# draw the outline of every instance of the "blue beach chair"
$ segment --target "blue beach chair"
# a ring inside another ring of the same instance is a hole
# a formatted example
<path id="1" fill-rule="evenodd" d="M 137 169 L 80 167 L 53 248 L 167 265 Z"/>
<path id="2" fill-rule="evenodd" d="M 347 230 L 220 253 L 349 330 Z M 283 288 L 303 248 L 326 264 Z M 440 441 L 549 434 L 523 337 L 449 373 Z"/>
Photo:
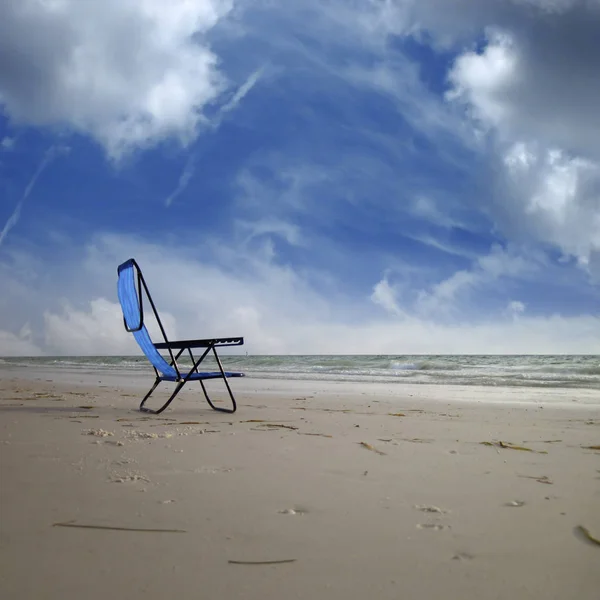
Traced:
<path id="1" fill-rule="evenodd" d="M 243 345 L 244 341 L 243 337 L 176 341 L 169 341 L 139 266 L 134 259 L 130 259 L 118 266 L 118 296 L 123 312 L 125 330 L 133 334 L 138 344 L 152 365 L 156 375 L 155 382 L 140 404 L 140 410 L 148 413 L 159 414 L 165 410 L 188 381 L 199 381 L 207 401 L 211 408 L 217 411 L 231 413 L 236 411 L 236 403 L 227 378 L 245 376 L 242 372 L 225 372 L 217 353 L 217 348 Z M 203 380 L 223 378 L 230 397 L 233 408 L 216 407 L 210 399 Z M 162 380 L 177 383 L 175 390 L 165 404 L 155 410 L 145 407 L 145 403 Z M 144 324 L 144 317 L 142 291 L 144 292 L 150 304 L 165 342 L 153 343 Z M 211 351 L 215 359 L 220 371 L 208 372 L 200 372 L 198 367 Z M 177 362 L 183 354 L 191 359 L 192 367 L 187 371 L 182 370 Z M 200 357 L 195 357 L 191 350 L 201 351 Z M 162 350 L 169 354 L 166 359 L 158 350 Z"/>

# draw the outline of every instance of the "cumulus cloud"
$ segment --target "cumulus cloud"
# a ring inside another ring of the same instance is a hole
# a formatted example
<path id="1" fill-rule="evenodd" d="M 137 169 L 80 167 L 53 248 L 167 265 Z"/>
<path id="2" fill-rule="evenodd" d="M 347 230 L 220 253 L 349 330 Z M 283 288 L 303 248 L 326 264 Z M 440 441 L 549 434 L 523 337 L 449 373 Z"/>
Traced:
<path id="1" fill-rule="evenodd" d="M 132 148 L 145 147 L 171 135 L 185 143 L 193 139 L 203 118 L 202 109 L 217 97 L 224 86 L 224 80 L 218 69 L 218 60 L 206 41 L 206 34 L 232 10 L 232 0 L 174 0 L 168 3 L 157 0 L 107 0 L 101 3 L 76 0 L 8 0 L 0 4 L 0 104 L 15 122 L 41 126 L 63 126 L 91 136 L 104 146 L 111 157 L 117 158 Z"/>
<path id="2" fill-rule="evenodd" d="M 397 293 L 386 277 L 385 277 L 374 286 L 373 291 L 370 297 L 373 302 L 383 308 L 384 310 L 393 315 L 400 316 L 404 314 L 398 303 L 397 298 Z"/>
<path id="3" fill-rule="evenodd" d="M 596 132 L 600 129 L 600 116 L 596 108 L 596 99 L 600 94 L 600 83 L 596 75 L 600 52 L 597 41 L 597 33 L 600 27 L 600 5 L 580 2 L 563 14 L 527 19 L 525 15 L 502 28 L 494 27 L 492 22 L 487 29 L 487 42 L 481 51 L 467 51 L 460 55 L 449 75 L 453 88 L 452 96 L 461 98 L 469 103 L 476 117 L 497 127 L 502 137 L 512 139 L 536 140 L 546 145 L 560 147 L 570 152 L 599 157 Z"/>
<path id="4" fill-rule="evenodd" d="M 564 254 L 575 256 L 584 267 L 600 246 L 600 151 L 597 143 L 600 121 L 597 105 L 600 89 L 597 67 L 599 59 L 600 2 L 577 0 L 516 0 L 511 2 L 471 1 L 451 1 L 444 11 L 432 10 L 439 2 L 431 0 L 419 4 L 420 26 L 447 43 L 469 40 L 474 43 L 481 32 L 485 32 L 485 41 L 472 49 L 461 50 L 448 74 L 449 88 L 447 97 L 450 102 L 463 106 L 476 132 L 489 136 L 492 144 L 489 208 L 498 228 L 509 238 L 541 242 L 559 248 Z"/>
<path id="5" fill-rule="evenodd" d="M 56 312 L 44 311 L 44 348 L 46 353 L 56 355 L 128 355 L 137 353 L 138 348 L 132 335 L 126 332 L 123 325 L 122 314 L 119 303 L 114 301 L 111 294 L 111 300 L 103 297 L 92 299 L 80 308 L 76 308 L 68 302 L 64 302 L 61 310 Z M 177 339 L 177 328 L 172 316 L 167 312 L 159 316 L 171 339 Z M 149 309 L 144 321 L 151 335 L 154 335 L 156 340 L 160 339 L 160 331 Z"/>
<path id="6" fill-rule="evenodd" d="M 44 345 L 48 353 L 53 354 L 91 355 L 131 354 L 136 350 L 131 335 L 127 335 L 122 324 L 122 315 L 118 303 L 111 302 L 104 298 L 98 298 L 90 301 L 87 307 L 81 310 L 76 309 L 66 302 L 60 313 L 44 312 Z"/>
<path id="7" fill-rule="evenodd" d="M 36 344 L 32 340 L 32 334 L 28 324 L 25 324 L 18 333 L 14 333 L 4 330 L 0 330 L 0 356 L 38 356 L 43 355 L 43 350 Z"/>
<path id="8" fill-rule="evenodd" d="M 551 149 L 535 144 L 515 143 L 506 150 L 502 159 L 502 179 L 498 181 L 494 208 L 499 224 L 517 237 L 533 239 L 558 247 L 565 253 L 577 257 L 583 265 L 588 263 L 590 255 L 600 248 L 600 164 L 584 157 L 571 156 L 559 149 Z"/>

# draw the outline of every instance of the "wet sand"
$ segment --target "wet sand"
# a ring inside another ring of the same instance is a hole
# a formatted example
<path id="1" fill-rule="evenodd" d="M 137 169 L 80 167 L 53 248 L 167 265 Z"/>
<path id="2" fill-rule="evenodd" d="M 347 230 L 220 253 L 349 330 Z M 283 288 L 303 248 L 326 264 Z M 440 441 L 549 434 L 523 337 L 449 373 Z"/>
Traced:
<path id="1" fill-rule="evenodd" d="M 600 549 L 579 527 L 600 538 L 600 450 L 600 400 L 598 392 L 564 389 L 555 391 L 265 380 L 255 379 L 231 380 L 240 409 L 233 416 L 213 412 L 190 385 L 162 416 L 146 416 L 136 410 L 150 379 L 42 372 L 3 370 L 0 385 L 0 597 L 9 599 L 204 598 L 338 598 L 551 599 L 598 600 L 600 585 Z"/>

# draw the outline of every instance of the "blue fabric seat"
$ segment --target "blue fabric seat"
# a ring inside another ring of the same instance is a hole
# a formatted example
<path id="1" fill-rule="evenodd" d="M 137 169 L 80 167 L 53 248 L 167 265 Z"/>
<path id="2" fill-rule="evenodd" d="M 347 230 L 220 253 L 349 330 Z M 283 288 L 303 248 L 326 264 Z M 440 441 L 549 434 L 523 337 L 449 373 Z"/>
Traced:
<path id="1" fill-rule="evenodd" d="M 243 377 L 245 373 L 224 371 L 221 361 L 217 353 L 217 348 L 243 345 L 244 337 L 235 337 L 169 341 L 141 271 L 135 259 L 130 259 L 119 265 L 117 271 L 118 275 L 117 290 L 119 301 L 122 309 L 125 329 L 132 333 L 138 344 L 154 369 L 156 377 L 155 383 L 143 399 L 140 405 L 142 411 L 158 414 L 166 409 L 187 381 L 199 381 L 207 401 L 214 410 L 231 413 L 237 409 L 236 403 L 227 378 Z M 232 408 L 216 407 L 210 399 L 203 380 L 223 378 L 232 403 Z M 176 382 L 177 386 L 169 399 L 158 409 L 146 408 L 145 403 L 161 381 Z M 154 344 L 144 323 L 143 296 L 147 298 L 157 322 L 164 341 Z M 210 352 L 219 366 L 219 371 L 202 372 L 197 369 Z M 191 359 L 193 368 L 183 371 L 177 362 L 183 354 Z M 199 357 L 194 356 L 194 349 L 203 351 Z M 168 360 L 159 351 L 164 350 L 168 355 Z"/>

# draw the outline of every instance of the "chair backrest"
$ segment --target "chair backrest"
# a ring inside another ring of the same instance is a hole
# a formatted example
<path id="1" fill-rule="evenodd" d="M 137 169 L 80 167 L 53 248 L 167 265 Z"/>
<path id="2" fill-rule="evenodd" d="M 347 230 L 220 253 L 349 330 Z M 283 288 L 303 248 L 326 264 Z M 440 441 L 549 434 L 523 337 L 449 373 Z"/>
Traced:
<path id="1" fill-rule="evenodd" d="M 177 371 L 164 358 L 155 347 L 144 324 L 142 289 L 142 284 L 151 304 L 161 328 L 160 320 L 150 297 L 144 280 L 138 265 L 134 259 L 129 259 L 118 267 L 118 282 L 117 286 L 118 296 L 123 313 L 125 329 L 133 334 L 138 344 L 152 365 L 161 373 L 166 376 L 178 377 Z"/>

